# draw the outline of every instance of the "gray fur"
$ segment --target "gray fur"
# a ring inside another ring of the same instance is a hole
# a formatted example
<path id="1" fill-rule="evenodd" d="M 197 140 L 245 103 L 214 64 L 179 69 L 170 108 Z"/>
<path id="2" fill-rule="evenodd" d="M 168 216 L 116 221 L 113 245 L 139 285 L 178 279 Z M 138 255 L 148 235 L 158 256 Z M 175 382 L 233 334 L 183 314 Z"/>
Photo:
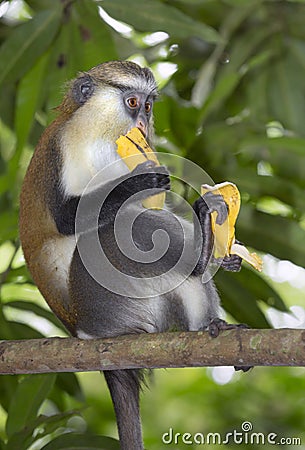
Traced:
<path id="1" fill-rule="evenodd" d="M 86 216 L 71 263 L 69 277 L 69 291 L 77 321 L 74 333 L 82 338 L 115 336 L 133 333 L 147 333 L 174 330 L 203 330 L 219 313 L 219 298 L 212 281 L 202 285 L 201 275 L 206 268 L 211 237 L 211 228 L 209 222 L 209 213 L 198 211 L 200 224 L 195 227 L 198 235 L 194 236 L 194 226 L 166 211 L 140 210 L 141 214 L 134 224 L 133 235 L 136 248 L 132 250 L 130 238 L 122 239 L 129 253 L 138 249 L 145 255 L 153 249 L 152 234 L 162 228 L 169 237 L 170 245 L 165 254 L 155 262 L 140 262 L 123 254 L 118 247 L 113 229 L 113 215 L 117 210 L 124 190 L 111 190 L 115 204 L 102 212 L 98 232 L 98 238 L 108 261 L 119 271 L 131 276 L 126 283 L 118 280 L 114 270 L 107 272 L 106 263 L 97 251 L 99 244 L 94 240 L 96 231 L 86 227 Z M 59 230 L 62 234 L 69 234 L 74 231 L 76 209 L 79 194 L 87 183 L 93 166 L 98 172 L 117 158 L 115 140 L 135 125 L 136 118 L 123 107 L 126 92 L 138 92 L 140 98 L 154 98 L 157 92 L 157 86 L 151 71 L 131 62 L 112 61 L 96 67 L 81 75 L 71 84 L 71 88 L 60 108 L 72 113 L 69 123 L 63 128 L 62 139 L 65 154 L 61 180 L 64 190 L 63 203 L 52 212 Z M 139 371 L 105 371 L 105 376 L 114 404 L 122 450 L 143 450 L 139 412 L 139 393 L 141 378 Z M 140 180 L 139 172 L 127 190 L 134 189 L 130 195 L 146 189 L 168 189 L 167 174 L 156 177 L 153 185 L 148 185 L 155 175 L 151 173 Z M 98 283 L 84 264 L 80 250 L 82 243 L 90 257 L 90 264 L 100 272 L 100 278 L 107 282 Z M 135 211 L 136 205 L 130 204 L 124 212 L 122 230 Z M 150 144 L 153 134 L 153 116 L 148 114 L 146 118 L 148 124 L 147 139 Z M 175 270 L 170 270 L 178 261 L 184 244 L 186 249 L 182 262 Z M 201 218 L 205 223 L 207 233 L 203 232 L 203 244 L 201 233 Z M 86 122 L 86 134 L 80 126 L 80 122 Z M 99 198 L 99 190 L 93 197 Z M 77 156 L 78 165 L 74 164 Z"/>
<path id="2" fill-rule="evenodd" d="M 99 230 L 100 243 L 111 262 L 118 268 L 130 274 L 136 274 L 142 277 L 156 276 L 155 283 L 148 283 L 144 298 L 133 298 L 116 294 L 108 290 L 91 277 L 84 266 L 76 248 L 70 270 L 70 288 L 73 293 L 74 305 L 78 319 L 78 336 L 107 337 L 138 333 L 161 332 L 173 330 L 204 330 L 214 318 L 219 317 L 219 298 L 212 281 L 202 285 L 200 276 L 191 275 L 176 288 L 162 295 L 156 294 L 161 272 L 167 270 L 179 256 L 182 243 L 191 250 L 185 256 L 185 262 L 180 269 L 180 273 L 172 274 L 172 278 L 183 279 L 183 269 L 187 274 L 194 251 L 193 227 L 189 224 L 185 243 L 183 234 L 178 228 L 171 214 L 166 211 L 145 210 L 135 227 L 134 236 L 140 249 L 147 252 L 151 246 L 151 236 L 154 231 L 161 228 L 167 232 L 170 237 L 171 245 L 162 260 L 154 264 L 144 264 L 127 259 L 116 246 L 112 228 L 109 225 Z M 138 371 L 108 371 L 104 373 L 113 401 L 116 414 L 122 450 L 143 450 L 139 413 L 139 392 L 140 384 Z M 99 264 L 98 257 L 92 247 L 91 257 L 97 259 L 95 264 Z M 137 290 L 137 281 L 135 281 L 132 290 Z M 127 207 L 124 217 L 129 216 Z M 143 290 L 139 295 L 144 294 Z"/>

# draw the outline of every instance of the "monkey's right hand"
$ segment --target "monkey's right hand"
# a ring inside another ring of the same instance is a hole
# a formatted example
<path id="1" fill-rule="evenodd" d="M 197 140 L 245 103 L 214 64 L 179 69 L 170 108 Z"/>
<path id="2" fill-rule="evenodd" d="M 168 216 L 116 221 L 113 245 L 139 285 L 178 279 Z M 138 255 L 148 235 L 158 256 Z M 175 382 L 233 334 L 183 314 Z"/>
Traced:
<path id="1" fill-rule="evenodd" d="M 113 182 L 106 184 L 105 188 L 108 194 L 104 195 L 105 199 L 99 215 L 99 226 L 105 225 L 114 221 L 117 213 L 125 201 L 129 200 L 134 195 L 136 195 L 135 200 L 138 201 L 142 201 L 156 194 L 170 189 L 170 180 L 168 170 L 163 166 L 157 166 L 155 162 L 149 160 L 140 164 L 130 173 L 121 177 Z"/>
<path id="2" fill-rule="evenodd" d="M 155 194 L 160 192 L 160 190 L 165 191 L 170 189 L 170 179 L 169 174 L 165 166 L 157 166 L 155 162 L 148 160 L 138 165 L 126 178 L 124 182 L 124 187 L 129 194 L 129 196 L 143 192 L 143 195 L 140 194 L 139 199 L 144 199 Z"/>

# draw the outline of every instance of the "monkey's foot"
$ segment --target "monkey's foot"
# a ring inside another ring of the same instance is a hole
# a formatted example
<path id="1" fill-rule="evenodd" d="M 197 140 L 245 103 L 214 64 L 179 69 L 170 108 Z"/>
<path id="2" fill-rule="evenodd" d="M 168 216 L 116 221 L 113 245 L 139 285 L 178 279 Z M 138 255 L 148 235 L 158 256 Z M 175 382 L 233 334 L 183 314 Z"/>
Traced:
<path id="1" fill-rule="evenodd" d="M 220 331 L 243 328 L 244 329 L 250 328 L 245 324 L 229 324 L 225 321 L 219 318 L 214 318 L 210 323 L 208 327 L 208 331 L 210 336 L 213 338 L 215 338 L 219 336 Z M 253 366 L 234 366 L 235 371 L 237 371 L 241 370 L 245 372 L 249 371 L 252 367 Z"/>
<path id="2" fill-rule="evenodd" d="M 208 327 L 208 331 L 210 336 L 214 338 L 218 337 L 220 331 L 242 328 L 249 328 L 248 325 L 244 324 L 230 324 L 225 321 L 225 320 L 218 318 L 214 318 L 210 323 Z"/>

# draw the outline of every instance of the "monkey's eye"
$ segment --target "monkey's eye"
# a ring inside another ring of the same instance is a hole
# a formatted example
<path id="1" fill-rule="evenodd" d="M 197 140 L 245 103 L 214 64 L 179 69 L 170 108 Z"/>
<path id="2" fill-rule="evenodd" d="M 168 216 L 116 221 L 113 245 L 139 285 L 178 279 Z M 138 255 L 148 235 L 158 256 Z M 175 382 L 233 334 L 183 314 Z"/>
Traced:
<path id="1" fill-rule="evenodd" d="M 128 97 L 126 101 L 129 107 L 133 109 L 138 107 L 138 101 L 136 97 Z"/>
<path id="2" fill-rule="evenodd" d="M 145 105 L 145 112 L 148 113 L 151 111 L 151 103 L 150 102 L 146 102 Z"/>

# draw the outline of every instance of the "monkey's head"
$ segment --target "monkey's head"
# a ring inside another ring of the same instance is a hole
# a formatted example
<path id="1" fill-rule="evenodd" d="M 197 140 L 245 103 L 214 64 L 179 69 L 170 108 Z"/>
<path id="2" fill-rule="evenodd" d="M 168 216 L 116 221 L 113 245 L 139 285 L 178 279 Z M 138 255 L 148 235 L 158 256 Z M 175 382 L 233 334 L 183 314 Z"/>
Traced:
<path id="1" fill-rule="evenodd" d="M 56 139 L 60 141 L 62 168 L 62 186 L 66 194 L 75 195 L 80 195 L 88 182 L 100 171 L 118 160 L 121 163 L 111 167 L 112 171 L 107 170 L 107 176 L 111 179 L 128 172 L 127 167 L 116 152 L 117 147 L 116 142 L 120 135 L 125 135 L 132 127 L 138 127 L 146 137 L 148 142 L 152 147 L 153 129 L 153 117 L 152 112 L 153 102 L 157 94 L 157 87 L 152 72 L 147 68 L 142 68 L 131 61 L 113 61 L 101 64 L 84 73 L 82 73 L 71 83 L 67 93 L 59 109 L 62 113 Z"/>
<path id="2" fill-rule="evenodd" d="M 59 109 L 72 115 L 69 121 L 72 121 L 91 137 L 114 141 L 122 134 L 126 134 L 132 127 L 138 127 L 147 139 L 151 138 L 153 126 L 152 109 L 154 100 L 157 94 L 157 86 L 152 72 L 147 68 L 142 68 L 138 65 L 129 61 L 111 61 L 99 65 L 86 72 L 79 75 L 72 83 Z"/>

